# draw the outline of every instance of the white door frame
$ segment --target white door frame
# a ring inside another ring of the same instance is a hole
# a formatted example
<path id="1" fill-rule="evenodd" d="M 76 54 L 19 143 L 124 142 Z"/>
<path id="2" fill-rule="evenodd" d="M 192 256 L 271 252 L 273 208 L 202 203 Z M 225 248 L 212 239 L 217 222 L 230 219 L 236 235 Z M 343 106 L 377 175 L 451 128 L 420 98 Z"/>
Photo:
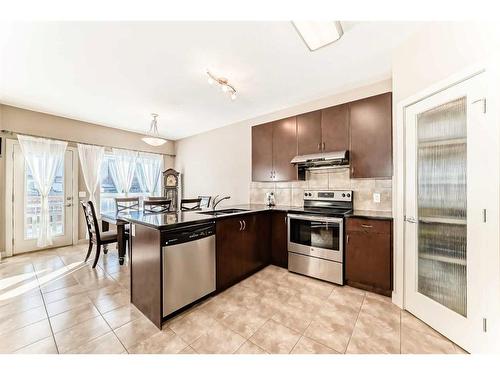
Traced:
<path id="1" fill-rule="evenodd" d="M 13 190 L 14 172 L 13 168 L 14 162 L 14 145 L 19 144 L 16 139 L 6 139 L 6 153 L 5 151 L 6 162 L 5 177 L 6 177 L 5 200 L 5 237 L 6 247 L 5 249 L 6 257 L 9 257 L 13 255 L 13 214 Z M 72 196 L 73 194 L 72 205 L 72 220 L 73 224 L 72 243 L 73 245 L 78 243 L 78 175 L 79 171 L 78 152 L 77 147 L 69 146 L 66 148 L 73 151 L 73 158 L 72 162 L 73 166 L 73 171 L 72 175 L 73 183 Z"/>

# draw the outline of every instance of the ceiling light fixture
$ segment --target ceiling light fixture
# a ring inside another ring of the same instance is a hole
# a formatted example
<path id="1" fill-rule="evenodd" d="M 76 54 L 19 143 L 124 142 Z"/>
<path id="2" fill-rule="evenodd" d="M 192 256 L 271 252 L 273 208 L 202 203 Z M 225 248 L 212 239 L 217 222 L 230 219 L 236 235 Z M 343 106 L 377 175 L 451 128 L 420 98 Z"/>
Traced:
<path id="1" fill-rule="evenodd" d="M 229 94 L 231 99 L 233 100 L 237 99 L 236 90 L 231 84 L 230 85 L 228 79 L 221 77 L 217 77 L 215 76 L 207 70 L 206 73 L 208 76 L 208 82 L 211 86 L 215 83 L 217 83 L 221 88 L 222 92 L 227 93 Z"/>
<path id="2" fill-rule="evenodd" d="M 160 138 L 157 126 L 157 120 L 158 114 L 153 113 L 151 114 L 153 118 L 151 122 L 150 128 L 148 132 L 150 136 L 144 137 L 143 136 L 142 141 L 152 146 L 157 147 L 162 145 L 166 143 L 166 139 Z"/>
<path id="3" fill-rule="evenodd" d="M 330 44 L 340 39 L 343 34 L 343 30 L 339 21 L 292 21 L 292 23 L 303 40 L 311 51 L 314 51 Z"/>

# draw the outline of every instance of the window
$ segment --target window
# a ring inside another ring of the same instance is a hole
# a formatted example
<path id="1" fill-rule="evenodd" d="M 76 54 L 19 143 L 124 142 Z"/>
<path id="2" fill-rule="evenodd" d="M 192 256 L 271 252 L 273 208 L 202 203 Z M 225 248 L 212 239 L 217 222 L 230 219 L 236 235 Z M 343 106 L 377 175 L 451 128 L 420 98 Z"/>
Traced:
<path id="1" fill-rule="evenodd" d="M 106 153 L 102 162 L 100 184 L 100 211 L 103 212 L 115 210 L 115 205 L 114 198 L 123 196 L 123 194 L 119 193 L 113 180 L 110 168 L 112 163 L 114 163 L 114 155 L 111 153 Z M 143 197 L 151 195 L 141 183 L 140 179 L 142 178 L 142 168 L 140 159 L 138 159 L 132 182 L 130 191 L 128 194 L 129 197 Z M 161 195 L 161 175 L 159 178 L 153 195 Z"/>

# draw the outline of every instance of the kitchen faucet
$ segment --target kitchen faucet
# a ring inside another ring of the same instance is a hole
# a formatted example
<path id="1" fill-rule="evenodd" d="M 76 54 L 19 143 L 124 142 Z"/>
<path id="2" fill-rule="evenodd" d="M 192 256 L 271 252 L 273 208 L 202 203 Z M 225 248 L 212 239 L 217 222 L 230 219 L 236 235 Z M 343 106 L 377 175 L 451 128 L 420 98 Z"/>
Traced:
<path id="1" fill-rule="evenodd" d="M 220 196 L 218 195 L 214 197 L 212 206 L 213 210 L 215 210 L 218 204 L 224 200 L 232 198 L 230 196 L 226 196 L 222 198 L 221 198 L 218 200 L 216 199 Z"/>

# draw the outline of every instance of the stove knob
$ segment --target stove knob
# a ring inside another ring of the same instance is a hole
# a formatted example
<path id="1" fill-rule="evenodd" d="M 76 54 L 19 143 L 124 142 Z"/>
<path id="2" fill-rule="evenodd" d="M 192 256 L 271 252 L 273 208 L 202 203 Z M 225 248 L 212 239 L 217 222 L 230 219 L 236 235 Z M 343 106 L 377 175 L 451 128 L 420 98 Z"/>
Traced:
<path id="1" fill-rule="evenodd" d="M 350 197 L 352 195 L 349 193 L 347 193 L 347 197 Z"/>
<path id="2" fill-rule="evenodd" d="M 345 197 L 347 195 L 344 193 L 342 193 L 342 197 Z"/>

